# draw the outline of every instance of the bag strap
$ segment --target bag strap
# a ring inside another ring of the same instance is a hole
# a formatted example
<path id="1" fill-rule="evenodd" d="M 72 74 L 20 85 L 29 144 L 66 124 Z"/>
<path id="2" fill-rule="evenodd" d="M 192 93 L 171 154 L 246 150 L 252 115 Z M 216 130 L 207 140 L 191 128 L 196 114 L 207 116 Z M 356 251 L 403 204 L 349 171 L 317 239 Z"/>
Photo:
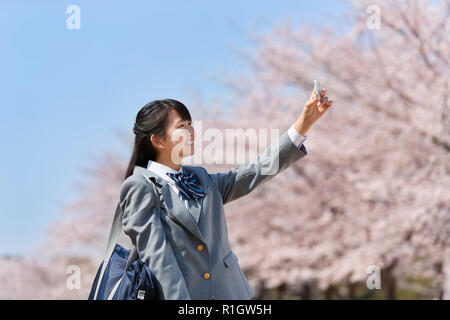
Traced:
<path id="1" fill-rule="evenodd" d="M 101 282 L 110 258 L 111 257 L 119 237 L 122 230 L 122 221 L 123 213 L 120 206 L 120 201 L 117 205 L 109 236 L 106 249 L 105 257 L 103 260 L 102 268 L 98 279 L 95 293 L 93 299 L 96 300 Z M 129 266 L 132 262 L 138 258 L 137 250 L 136 249 L 135 244 L 133 244 L 128 258 L 125 271 Z M 157 201 L 157 207 L 158 215 L 160 215 L 160 204 L 159 193 L 157 190 L 155 182 L 151 178 L 152 185 L 156 195 Z M 115 288 L 117 289 L 117 285 Z"/>

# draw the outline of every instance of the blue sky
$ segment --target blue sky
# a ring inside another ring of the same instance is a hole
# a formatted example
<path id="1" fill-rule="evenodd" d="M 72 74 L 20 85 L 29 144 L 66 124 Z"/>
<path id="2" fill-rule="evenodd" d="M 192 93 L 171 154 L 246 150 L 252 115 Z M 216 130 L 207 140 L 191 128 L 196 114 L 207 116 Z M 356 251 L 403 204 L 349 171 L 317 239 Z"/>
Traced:
<path id="1" fill-rule="evenodd" d="M 337 1 L 308 1 L 294 0 L 272 1 L 255 0 L 237 1 L 180 1 L 34 1 L 2 0 L 0 4 L 0 82 L 2 121 L 0 136 L 2 149 L 0 160 L 1 188 L 2 200 L 0 204 L 0 254 L 27 254 L 37 244 L 45 240 L 45 228 L 58 214 L 62 206 L 76 198 L 74 184 L 80 176 L 80 169 L 91 165 L 92 155 L 107 151 L 128 153 L 129 151 L 113 132 L 113 128 L 130 133 L 137 112 L 145 103 L 155 99 L 172 98 L 182 101 L 188 106 L 193 92 L 200 93 L 204 103 L 225 94 L 225 89 L 209 76 L 222 70 L 241 72 L 245 70 L 236 58 L 232 47 L 252 47 L 244 33 L 256 30 L 265 31 L 288 15 L 295 24 L 301 23 L 332 26 L 335 22 L 328 15 L 337 15 L 345 9 L 345 4 Z M 81 30 L 70 30 L 66 27 L 67 7 L 73 4 L 81 8 Z"/>

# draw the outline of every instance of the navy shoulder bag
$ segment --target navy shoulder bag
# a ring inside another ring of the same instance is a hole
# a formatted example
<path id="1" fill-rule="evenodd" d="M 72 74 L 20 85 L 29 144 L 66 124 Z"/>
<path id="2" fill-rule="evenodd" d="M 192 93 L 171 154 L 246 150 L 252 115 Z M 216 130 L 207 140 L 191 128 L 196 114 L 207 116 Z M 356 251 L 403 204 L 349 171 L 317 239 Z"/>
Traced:
<path id="1" fill-rule="evenodd" d="M 147 264 L 140 260 L 134 242 L 130 250 L 125 249 L 120 245 L 116 243 L 122 230 L 122 217 L 123 213 L 119 203 L 117 206 L 108 241 L 105 257 L 99 267 L 92 286 L 88 300 L 161 300 L 158 293 L 157 282 L 153 274 Z M 157 196 L 159 194 L 153 182 L 152 184 Z M 160 206 L 158 202 L 157 206 L 159 215 Z M 159 203 L 159 195 L 157 198 Z"/>

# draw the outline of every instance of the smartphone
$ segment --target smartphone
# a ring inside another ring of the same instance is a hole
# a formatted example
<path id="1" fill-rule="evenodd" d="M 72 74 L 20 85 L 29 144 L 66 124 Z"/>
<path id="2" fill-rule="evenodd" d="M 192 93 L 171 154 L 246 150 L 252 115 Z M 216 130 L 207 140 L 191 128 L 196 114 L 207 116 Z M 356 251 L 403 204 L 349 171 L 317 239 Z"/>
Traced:
<path id="1" fill-rule="evenodd" d="M 322 98 L 320 94 L 320 88 L 317 80 L 314 80 L 314 89 L 317 96 L 319 100 L 320 101 L 321 101 L 321 97 Z"/>

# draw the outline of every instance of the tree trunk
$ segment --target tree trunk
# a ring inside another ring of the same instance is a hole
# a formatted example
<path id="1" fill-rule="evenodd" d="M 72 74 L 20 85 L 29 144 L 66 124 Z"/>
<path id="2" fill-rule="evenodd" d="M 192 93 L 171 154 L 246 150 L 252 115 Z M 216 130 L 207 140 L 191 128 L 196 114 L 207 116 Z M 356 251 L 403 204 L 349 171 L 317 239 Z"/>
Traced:
<path id="1" fill-rule="evenodd" d="M 396 260 L 394 260 L 389 266 L 381 270 L 382 289 L 387 300 L 395 300 L 396 298 L 395 292 L 396 290 L 396 280 L 393 271 L 396 265 Z"/>
<path id="2" fill-rule="evenodd" d="M 444 256 L 442 269 L 444 278 L 442 291 L 443 289 L 443 294 L 442 298 L 445 300 L 450 300 L 450 247 L 448 247 L 444 249 Z"/>

